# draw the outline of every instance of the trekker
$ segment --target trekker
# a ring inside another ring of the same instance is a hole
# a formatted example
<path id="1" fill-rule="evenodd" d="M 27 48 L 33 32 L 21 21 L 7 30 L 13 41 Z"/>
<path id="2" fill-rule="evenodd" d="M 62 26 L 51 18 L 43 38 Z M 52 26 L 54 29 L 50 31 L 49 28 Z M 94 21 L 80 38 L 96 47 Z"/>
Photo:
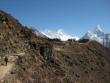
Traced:
<path id="1" fill-rule="evenodd" d="M 6 66 L 8 62 L 8 57 L 6 55 L 4 59 Z"/>

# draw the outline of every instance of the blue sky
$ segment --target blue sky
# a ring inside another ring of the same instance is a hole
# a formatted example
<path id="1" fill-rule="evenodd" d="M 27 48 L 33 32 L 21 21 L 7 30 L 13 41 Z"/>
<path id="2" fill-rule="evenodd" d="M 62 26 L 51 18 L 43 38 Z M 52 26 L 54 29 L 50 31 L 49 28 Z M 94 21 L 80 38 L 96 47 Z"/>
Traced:
<path id="1" fill-rule="evenodd" d="M 80 36 L 80 37 L 84 35 L 84 33 L 95 28 L 97 24 L 100 24 L 105 32 L 110 32 L 110 0 L 1 0 L 0 3 L 0 10 L 3 10 L 9 13 L 18 19 L 23 25 L 36 27 L 37 29 L 41 31 L 46 29 L 53 30 L 63 29 L 66 32 L 75 35 Z"/>

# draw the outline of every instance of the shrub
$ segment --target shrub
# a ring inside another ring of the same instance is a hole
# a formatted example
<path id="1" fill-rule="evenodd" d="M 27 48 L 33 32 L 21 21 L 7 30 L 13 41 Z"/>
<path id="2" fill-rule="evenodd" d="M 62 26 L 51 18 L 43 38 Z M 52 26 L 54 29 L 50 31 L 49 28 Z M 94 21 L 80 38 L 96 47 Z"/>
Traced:
<path id="1" fill-rule="evenodd" d="M 61 40 L 57 38 L 55 38 L 51 40 L 58 42 L 61 42 Z"/>
<path id="2" fill-rule="evenodd" d="M 84 43 L 85 43 L 89 41 L 89 39 L 81 39 L 77 42 Z"/>
<path id="3" fill-rule="evenodd" d="M 68 41 L 72 41 L 75 42 L 77 40 L 73 39 L 68 39 Z"/>

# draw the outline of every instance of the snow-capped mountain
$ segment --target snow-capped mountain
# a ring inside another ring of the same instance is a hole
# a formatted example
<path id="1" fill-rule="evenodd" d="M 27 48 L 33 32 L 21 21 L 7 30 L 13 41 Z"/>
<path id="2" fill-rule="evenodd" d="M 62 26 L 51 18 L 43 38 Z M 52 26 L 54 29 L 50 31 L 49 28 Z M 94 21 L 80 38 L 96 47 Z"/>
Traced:
<path id="1" fill-rule="evenodd" d="M 97 25 L 93 32 L 95 34 L 99 37 L 104 38 L 102 37 L 106 35 L 105 34 L 101 28 L 101 26 L 99 25 Z"/>
<path id="2" fill-rule="evenodd" d="M 82 39 L 86 39 L 95 40 L 98 42 L 102 44 L 103 42 L 103 38 L 105 38 L 105 34 L 101 28 L 100 24 L 99 26 L 98 24 L 95 29 L 92 31 L 88 31 L 82 38 Z"/>
<path id="3" fill-rule="evenodd" d="M 64 32 L 63 30 L 59 29 L 59 30 L 55 32 L 49 30 L 45 30 L 41 33 L 52 39 L 57 38 L 63 41 L 67 41 L 69 39 L 73 39 L 78 40 L 79 38 L 75 36 L 70 35 Z"/>

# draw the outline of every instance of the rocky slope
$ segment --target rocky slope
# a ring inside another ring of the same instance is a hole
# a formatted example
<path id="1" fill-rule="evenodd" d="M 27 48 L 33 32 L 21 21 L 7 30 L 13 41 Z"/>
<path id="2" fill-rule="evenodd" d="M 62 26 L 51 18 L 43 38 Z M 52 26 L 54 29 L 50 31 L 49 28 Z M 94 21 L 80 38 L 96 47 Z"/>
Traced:
<path id="1" fill-rule="evenodd" d="M 70 42 L 72 41 L 65 42 L 55 41 L 47 38 L 43 38 L 38 36 L 30 29 L 21 25 L 17 20 L 10 15 L 2 11 L 0 13 L 0 83 L 110 83 L 110 53 L 110 49 L 105 48 L 101 45 L 95 41 L 91 41 L 83 43 L 77 42 Z M 5 65 L 4 58 L 6 56 L 7 56 L 9 61 L 7 65 Z"/>

